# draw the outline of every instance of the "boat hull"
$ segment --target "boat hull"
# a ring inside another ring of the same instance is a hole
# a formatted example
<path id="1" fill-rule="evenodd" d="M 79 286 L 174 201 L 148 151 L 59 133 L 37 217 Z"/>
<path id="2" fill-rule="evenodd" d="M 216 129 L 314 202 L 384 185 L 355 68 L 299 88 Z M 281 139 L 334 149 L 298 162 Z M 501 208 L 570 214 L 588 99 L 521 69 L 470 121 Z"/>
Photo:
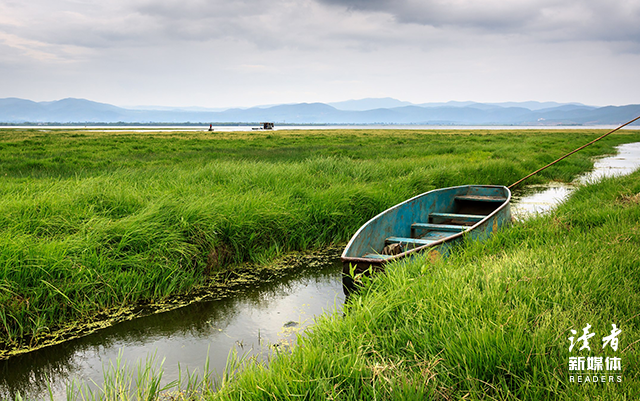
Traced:
<path id="1" fill-rule="evenodd" d="M 509 189 L 503 186 L 475 185 L 468 185 L 438 189 L 424 193 L 392 207 L 377 215 L 362 226 L 350 240 L 342 254 L 343 272 L 348 276 L 370 270 L 379 271 L 389 262 L 427 252 L 433 257 L 446 255 L 451 246 L 465 238 L 483 239 L 511 222 L 510 202 L 511 196 Z M 395 244 L 395 254 L 388 255 L 391 244 Z"/>

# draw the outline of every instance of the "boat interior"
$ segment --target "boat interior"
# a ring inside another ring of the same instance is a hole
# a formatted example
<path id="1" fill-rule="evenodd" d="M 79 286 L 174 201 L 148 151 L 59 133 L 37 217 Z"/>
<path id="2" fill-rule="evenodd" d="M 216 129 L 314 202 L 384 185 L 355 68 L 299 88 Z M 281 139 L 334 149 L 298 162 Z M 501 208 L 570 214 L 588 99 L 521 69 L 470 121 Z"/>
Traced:
<path id="1" fill-rule="evenodd" d="M 484 219 L 503 204 L 508 199 L 498 195 L 459 195 L 454 197 L 453 203 L 439 212 L 432 212 L 428 214 L 428 221 L 411 222 L 410 237 L 399 237 L 393 236 L 386 238 L 384 248 L 377 253 L 367 253 L 362 257 L 377 259 L 386 259 L 394 255 L 422 246 L 432 244 L 445 238 L 464 231 Z"/>

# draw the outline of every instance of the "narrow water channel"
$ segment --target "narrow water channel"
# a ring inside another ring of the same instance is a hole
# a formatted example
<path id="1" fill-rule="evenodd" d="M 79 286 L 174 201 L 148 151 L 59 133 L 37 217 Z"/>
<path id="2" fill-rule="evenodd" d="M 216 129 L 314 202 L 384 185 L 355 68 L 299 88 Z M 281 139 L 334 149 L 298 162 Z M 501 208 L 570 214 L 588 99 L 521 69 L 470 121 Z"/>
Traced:
<path id="1" fill-rule="evenodd" d="M 182 308 L 121 323 L 81 338 L 0 361 L 0 399 L 12 399 L 17 391 L 30 399 L 49 399 L 48 390 L 50 386 L 56 400 L 66 399 L 66 386 L 70 381 L 81 382 L 95 388 L 103 383 L 103 368 L 115 362 L 120 353 L 128 366 L 135 366 L 154 354 L 157 362 L 164 360 L 163 384 L 176 380 L 181 371 L 202 371 L 208 355 L 211 369 L 221 373 L 224 369 L 228 354 L 234 348 L 241 354 L 264 356 L 267 349 L 286 348 L 295 342 L 296 334 L 313 322 L 315 316 L 340 309 L 344 301 L 341 276 L 341 264 L 336 255 L 299 274 L 291 274 L 278 281 L 243 290 L 233 298 L 196 303 Z M 522 219 L 534 213 L 544 212 L 566 199 L 576 186 L 607 176 L 628 174 L 640 167 L 640 142 L 618 146 L 618 155 L 599 159 L 593 171 L 579 178 L 575 184 L 554 184 L 528 187 L 514 194 L 512 210 L 516 218 Z"/>
<path id="2" fill-rule="evenodd" d="M 599 158 L 595 161 L 593 170 L 579 177 L 572 183 L 564 183 L 554 182 L 542 185 L 530 185 L 521 190 L 516 190 L 512 195 L 512 213 L 515 218 L 521 220 L 537 213 L 543 213 L 551 209 L 568 198 L 571 193 L 580 185 L 585 185 L 603 178 L 630 174 L 640 167 L 640 143 L 629 143 L 618 146 L 616 155 Z"/>
<path id="3" fill-rule="evenodd" d="M 134 368 L 152 356 L 157 366 L 163 360 L 163 385 L 179 378 L 179 366 L 183 373 L 198 369 L 201 377 L 208 354 L 211 370 L 222 374 L 230 351 L 235 348 L 240 355 L 266 356 L 270 349 L 286 349 L 295 343 L 296 334 L 313 322 L 315 316 L 341 309 L 344 299 L 341 277 L 341 264 L 337 254 L 329 260 L 315 261 L 313 268 L 306 268 L 302 274 L 291 274 L 278 281 L 240 291 L 235 297 L 196 303 L 178 309 L 117 324 L 84 337 L 0 361 L 0 400 L 12 399 L 17 392 L 32 399 L 49 399 L 48 390 L 50 385 L 56 400 L 66 399 L 66 385 L 74 380 L 94 389 L 103 383 L 103 367 L 108 368 L 122 352 L 122 360 Z"/>

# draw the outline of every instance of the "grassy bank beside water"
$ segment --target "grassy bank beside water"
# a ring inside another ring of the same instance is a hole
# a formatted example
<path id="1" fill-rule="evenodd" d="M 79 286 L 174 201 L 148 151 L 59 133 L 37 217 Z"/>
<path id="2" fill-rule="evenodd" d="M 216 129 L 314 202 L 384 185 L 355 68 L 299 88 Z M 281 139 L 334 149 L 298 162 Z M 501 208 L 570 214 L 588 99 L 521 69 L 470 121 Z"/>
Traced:
<path id="1" fill-rule="evenodd" d="M 75 131 L 1 130 L 0 135 L 0 329 L 0 358 L 17 349 L 38 346 L 59 329 L 81 326 L 135 304 L 162 301 L 189 292 L 211 280 L 221 281 L 233 274 L 233 267 L 245 262 L 262 263 L 286 251 L 314 249 L 346 241 L 364 221 L 393 204 L 430 189 L 461 184 L 508 184 L 602 133 L 591 131 L 448 131 L 340 130 L 215 133 L 135 133 Z M 591 156 L 611 152 L 615 144 L 640 140 L 637 131 L 613 135 L 575 155 L 531 181 L 568 180 L 592 166 Z"/>
<path id="2" fill-rule="evenodd" d="M 640 227 L 640 171 L 631 176 L 580 189 L 568 202 L 550 215 L 515 224 L 486 241 L 465 244 L 447 259 L 432 262 L 425 258 L 391 265 L 386 275 L 375 276 L 345 308 L 345 314 L 321 317 L 290 355 L 278 356 L 268 367 L 249 365 L 232 381 L 226 382 L 218 393 L 208 393 L 204 398 L 214 400 L 390 400 L 461 400 L 631 400 L 640 397 Z M 569 357 L 582 357 L 587 358 L 602 357 L 602 369 L 575 373 L 570 370 Z M 611 335 L 613 323 L 621 330 L 617 351 L 608 345 L 603 349 L 603 337 Z M 584 344 L 578 340 L 587 324 L 591 324 L 590 350 L 578 350 Z M 620 370 L 607 371 L 607 357 L 620 358 Z M 572 335 L 578 344 L 570 353 L 569 348 Z"/>

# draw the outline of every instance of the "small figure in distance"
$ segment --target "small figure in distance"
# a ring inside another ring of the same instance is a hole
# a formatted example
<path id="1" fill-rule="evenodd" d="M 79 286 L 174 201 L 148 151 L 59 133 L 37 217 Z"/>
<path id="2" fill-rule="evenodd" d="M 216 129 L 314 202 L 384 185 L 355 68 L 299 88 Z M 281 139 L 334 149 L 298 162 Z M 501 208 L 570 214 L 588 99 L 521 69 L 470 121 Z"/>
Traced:
<path id="1" fill-rule="evenodd" d="M 212 124 L 210 124 L 210 126 L 208 130 L 209 132 L 213 131 Z"/>

